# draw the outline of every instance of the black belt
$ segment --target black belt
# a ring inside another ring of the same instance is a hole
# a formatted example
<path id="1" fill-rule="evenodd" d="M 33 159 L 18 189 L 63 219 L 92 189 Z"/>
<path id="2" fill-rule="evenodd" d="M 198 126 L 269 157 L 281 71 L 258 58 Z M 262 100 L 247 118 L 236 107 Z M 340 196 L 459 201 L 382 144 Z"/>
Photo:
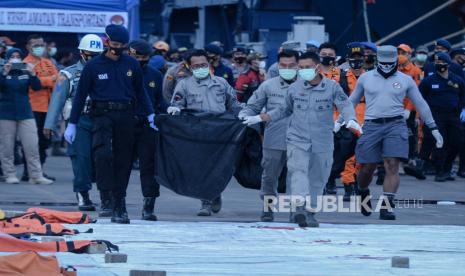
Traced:
<path id="1" fill-rule="evenodd" d="M 133 106 L 132 103 L 118 102 L 93 102 L 92 104 L 92 108 L 94 109 L 113 110 L 127 110 L 132 109 Z"/>
<path id="2" fill-rule="evenodd" d="M 397 116 L 393 117 L 384 118 L 370 119 L 366 119 L 365 122 L 370 122 L 379 124 L 383 124 L 397 120 L 402 119 L 403 119 L 403 116 Z"/>

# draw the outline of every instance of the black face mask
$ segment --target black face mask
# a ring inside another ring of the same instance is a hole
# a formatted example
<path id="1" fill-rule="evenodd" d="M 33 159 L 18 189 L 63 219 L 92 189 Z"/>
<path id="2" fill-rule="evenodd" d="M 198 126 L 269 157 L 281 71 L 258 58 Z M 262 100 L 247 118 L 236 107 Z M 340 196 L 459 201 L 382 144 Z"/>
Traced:
<path id="1" fill-rule="evenodd" d="M 148 65 L 149 60 L 139 60 L 139 63 L 142 68 L 146 67 L 147 63 Z"/>
<path id="2" fill-rule="evenodd" d="M 364 60 L 360 59 L 349 59 L 349 66 L 353 69 L 357 70 L 362 68 L 364 64 Z"/>
<path id="3" fill-rule="evenodd" d="M 114 55 L 118 56 L 122 55 L 123 51 L 124 53 L 125 47 L 123 47 L 115 48 L 110 46 L 109 49 L 110 53 L 112 53 Z"/>
<path id="4" fill-rule="evenodd" d="M 321 62 L 322 64 L 326 66 L 328 66 L 333 65 L 336 59 L 335 57 L 326 56 L 322 56 L 321 58 L 320 56 Z"/>
<path id="5" fill-rule="evenodd" d="M 246 60 L 246 58 L 244 57 L 238 57 L 234 58 L 235 62 L 241 64 L 245 62 Z"/>
<path id="6" fill-rule="evenodd" d="M 93 55 L 87 55 L 83 53 L 81 53 L 81 58 L 83 62 L 84 63 L 85 63 L 91 60 L 92 58 L 97 56 L 99 54 Z"/>
<path id="7" fill-rule="evenodd" d="M 369 55 L 365 56 L 365 62 L 369 64 L 371 64 L 375 63 L 376 59 L 376 55 Z"/>
<path id="8" fill-rule="evenodd" d="M 446 72 L 448 69 L 449 65 L 447 64 L 435 64 L 435 68 L 437 72 L 442 73 Z"/>
<path id="9" fill-rule="evenodd" d="M 393 62 L 395 63 L 378 63 L 377 70 L 383 77 L 387 79 L 388 78 L 393 75 L 397 72 L 397 62 Z"/>

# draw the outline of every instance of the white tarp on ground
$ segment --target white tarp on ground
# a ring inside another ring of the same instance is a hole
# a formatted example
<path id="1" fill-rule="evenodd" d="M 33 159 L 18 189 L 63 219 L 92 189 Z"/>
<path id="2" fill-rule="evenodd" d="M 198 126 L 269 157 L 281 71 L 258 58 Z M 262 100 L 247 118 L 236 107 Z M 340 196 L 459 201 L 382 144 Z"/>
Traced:
<path id="1" fill-rule="evenodd" d="M 79 234 L 71 239 L 106 239 L 120 247 L 120 252 L 128 255 L 128 264 L 104 264 L 104 255 L 96 255 L 61 253 L 57 254 L 62 266 L 73 265 L 78 269 L 80 275 L 128 275 L 129 269 L 156 270 L 164 270 L 170 275 L 360 275 L 464 275 L 465 267 L 465 227 L 455 226 L 363 225 L 344 225 L 322 224 L 320 228 L 295 229 L 293 224 L 271 223 L 157 222 L 153 223 L 134 221 L 129 225 L 115 225 L 105 221 L 92 225 L 69 225 L 70 228 L 85 230 L 91 227 L 95 230 L 93 234 Z M 410 269 L 391 268 L 391 256 L 408 256 L 410 260 Z"/>

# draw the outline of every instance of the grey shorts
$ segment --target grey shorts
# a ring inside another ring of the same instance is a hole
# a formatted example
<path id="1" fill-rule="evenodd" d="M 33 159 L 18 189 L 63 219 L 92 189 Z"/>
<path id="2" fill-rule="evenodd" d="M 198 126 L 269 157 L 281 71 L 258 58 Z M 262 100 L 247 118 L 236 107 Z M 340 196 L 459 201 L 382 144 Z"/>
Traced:
<path id="1" fill-rule="evenodd" d="M 383 162 L 383 158 L 392 157 L 404 159 L 408 158 L 409 149 L 408 138 L 408 129 L 405 120 L 401 119 L 383 124 L 381 124 L 370 122 L 366 122 L 363 126 L 363 135 L 358 140 L 355 152 L 357 161 L 359 164 L 375 163 Z"/>

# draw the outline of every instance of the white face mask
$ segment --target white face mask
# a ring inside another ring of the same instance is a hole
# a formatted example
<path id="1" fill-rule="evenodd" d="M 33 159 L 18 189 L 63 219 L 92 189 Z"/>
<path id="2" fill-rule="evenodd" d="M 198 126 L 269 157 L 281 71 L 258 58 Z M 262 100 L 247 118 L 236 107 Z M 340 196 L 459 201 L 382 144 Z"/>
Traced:
<path id="1" fill-rule="evenodd" d="M 266 61 L 260 61 L 259 68 L 261 69 L 265 69 L 266 67 Z"/>
<path id="2" fill-rule="evenodd" d="M 8 61 L 11 63 L 20 63 L 23 61 L 19 58 L 12 58 Z"/>

